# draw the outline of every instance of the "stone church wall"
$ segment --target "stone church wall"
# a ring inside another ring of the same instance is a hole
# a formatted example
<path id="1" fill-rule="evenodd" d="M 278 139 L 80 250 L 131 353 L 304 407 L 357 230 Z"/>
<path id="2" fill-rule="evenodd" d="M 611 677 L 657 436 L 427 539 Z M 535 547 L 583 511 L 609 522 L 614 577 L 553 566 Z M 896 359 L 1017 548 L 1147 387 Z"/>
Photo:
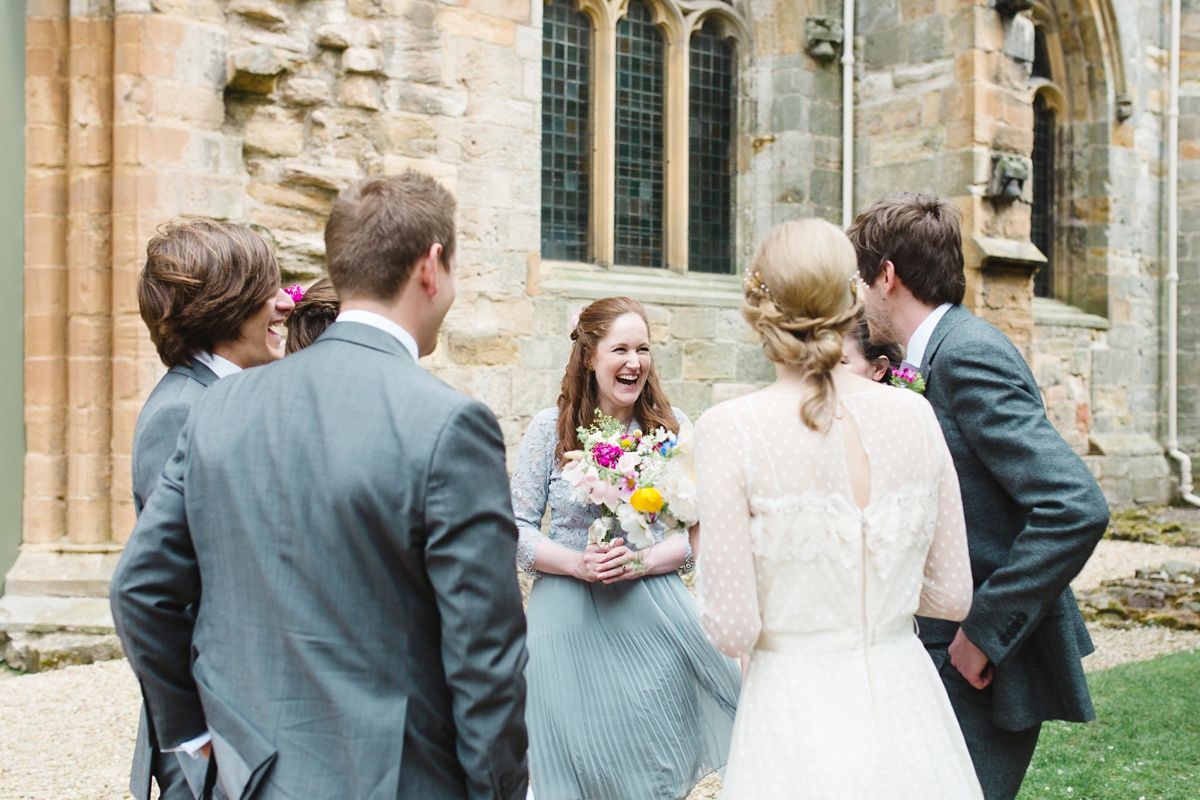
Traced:
<path id="1" fill-rule="evenodd" d="M 137 314 L 133 288 L 147 241 L 157 225 L 179 213 L 206 214 L 256 226 L 275 246 L 288 280 L 307 282 L 323 272 L 323 221 L 338 190 L 359 177 L 421 168 L 441 179 L 459 196 L 459 297 L 428 368 L 494 408 L 512 454 L 530 417 L 557 399 L 572 312 L 594 297 L 627 293 L 648 303 L 658 364 L 673 400 L 690 414 L 768 381 L 773 373 L 738 315 L 738 278 L 543 262 L 540 255 L 541 4 L 536 0 L 29 0 L 28 9 L 27 397 L 26 542 L 53 546 L 65 533 L 75 545 L 120 544 L 132 529 L 128 455 L 136 412 L 162 372 Z M 1165 34 L 1160 7 L 1150 0 L 1087 5 L 1046 0 L 1014 20 L 1001 17 L 988 3 L 895 0 L 860 4 L 856 34 L 856 208 L 897 189 L 934 191 L 953 198 L 964 211 L 969 306 L 1007 332 L 1035 367 L 1052 417 L 1074 447 L 1097 464 L 1156 457 L 1154 473 L 1164 473 L 1163 440 L 1162 206 Z M 786 219 L 814 215 L 840 221 L 841 65 L 806 53 L 805 24 L 811 15 L 840 20 L 841 4 L 819 0 L 739 0 L 731 5 L 746 27 L 738 57 L 736 266 L 740 272 L 769 228 Z M 1031 302 L 1030 186 L 1005 203 L 988 196 L 995 156 L 1031 153 L 1030 33 L 1035 22 L 1053 33 L 1060 128 L 1054 306 Z M 1200 446 L 1200 257 L 1196 186 L 1200 184 L 1200 84 L 1196 79 L 1200 16 L 1189 10 L 1185 23 L 1181 220 L 1181 429 L 1185 449 Z M 1153 491 L 1120 491 L 1120 497 L 1166 499 L 1171 483 L 1163 476 Z"/>

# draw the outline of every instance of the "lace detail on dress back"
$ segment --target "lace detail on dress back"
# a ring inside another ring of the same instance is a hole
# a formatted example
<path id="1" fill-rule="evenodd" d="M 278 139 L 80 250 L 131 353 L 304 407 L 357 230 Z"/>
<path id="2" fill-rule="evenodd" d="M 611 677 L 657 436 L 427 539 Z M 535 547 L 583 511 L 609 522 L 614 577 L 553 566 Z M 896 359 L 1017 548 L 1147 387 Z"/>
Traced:
<path id="1" fill-rule="evenodd" d="M 874 568 L 883 579 L 908 547 L 924 553 L 931 545 L 936 524 L 936 493 L 924 487 L 908 487 L 872 501 L 866 510 L 861 510 L 845 496 L 824 494 L 815 491 L 770 498 L 759 495 L 750 498 L 751 519 L 750 528 L 752 549 L 755 557 L 775 561 L 790 559 L 806 561 L 822 556 L 847 568 L 853 566 L 861 555 L 863 535 Z"/>
<path id="2" fill-rule="evenodd" d="M 952 462 L 931 407 L 918 395 L 885 386 L 839 397 L 841 415 L 852 414 L 871 468 L 870 500 L 864 510 L 856 504 L 846 461 L 842 419 L 836 419 L 828 433 L 808 430 L 799 419 L 800 396 L 765 390 L 712 408 L 697 424 L 696 455 L 703 545 L 699 576 L 700 610 L 714 643 L 731 655 L 750 650 L 760 633 L 783 634 L 887 626 L 915 613 L 960 619 L 969 607 L 972 588 L 959 490 Z"/>

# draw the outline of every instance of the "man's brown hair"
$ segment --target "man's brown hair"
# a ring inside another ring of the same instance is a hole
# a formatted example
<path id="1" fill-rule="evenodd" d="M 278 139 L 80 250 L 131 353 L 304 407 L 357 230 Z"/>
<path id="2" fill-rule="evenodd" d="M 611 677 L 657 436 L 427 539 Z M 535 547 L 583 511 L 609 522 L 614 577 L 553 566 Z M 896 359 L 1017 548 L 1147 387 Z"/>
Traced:
<path id="1" fill-rule="evenodd" d="M 965 293 L 964 264 L 958 210 L 951 202 L 937 196 L 904 192 L 891 195 L 878 200 L 865 212 L 857 217 L 846 233 L 856 250 L 860 277 L 872 286 L 888 260 L 894 264 L 896 274 L 917 300 L 935 307 L 944 303 L 961 303 Z"/>
<path id="2" fill-rule="evenodd" d="M 327 272 L 340 298 L 364 297 L 384 301 L 394 298 L 405 286 L 417 261 L 436 243 L 442 244 L 441 263 L 447 269 L 455 250 L 455 198 L 432 177 L 410 170 L 399 176 L 369 178 L 353 184 L 341 192 L 334 204 L 325 229 Z"/>
<path id="3" fill-rule="evenodd" d="M 239 339 L 241 325 L 279 291 L 280 273 L 274 254 L 264 240 L 248 228 L 228 222 L 195 217 L 175 219 L 161 226 L 147 246 L 147 261 L 138 278 L 137 293 L 140 312 L 163 363 L 169 367 L 191 363 L 190 357 L 201 351 L 211 352 L 216 344 Z"/>

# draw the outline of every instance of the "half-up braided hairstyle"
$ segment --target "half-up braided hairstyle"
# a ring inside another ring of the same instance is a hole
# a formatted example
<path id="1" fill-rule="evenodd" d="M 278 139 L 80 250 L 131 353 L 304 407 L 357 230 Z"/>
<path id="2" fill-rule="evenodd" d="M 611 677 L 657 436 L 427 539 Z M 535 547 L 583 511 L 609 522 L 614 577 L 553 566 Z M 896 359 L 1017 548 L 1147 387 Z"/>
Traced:
<path id="1" fill-rule="evenodd" d="M 581 447 L 576 429 L 593 425 L 599 402 L 599 391 L 592 365 L 600 342 L 608 333 L 613 323 L 626 314 L 637 314 L 649 329 L 648 317 L 642 303 L 627 297 L 611 297 L 595 301 L 580 311 L 577 323 L 570 334 L 573 345 L 558 401 L 558 408 L 556 460 L 561 462 L 564 453 Z M 634 405 L 634 417 L 645 430 L 652 431 L 661 427 L 678 434 L 680 428 L 652 362 L 644 386 Z"/>
<path id="2" fill-rule="evenodd" d="M 862 290 L 859 283 L 855 250 L 843 232 L 826 220 L 812 218 L 784 223 L 776 227 L 759 247 L 745 280 L 742 314 L 763 340 L 764 353 L 772 362 L 788 365 L 802 373 L 816 391 L 801 405 L 801 420 L 813 431 L 829 430 L 837 404 L 831 372 L 841 359 L 843 337 L 852 329 L 863 306 Z"/>
<path id="3" fill-rule="evenodd" d="M 329 278 L 325 277 L 319 280 L 307 289 L 286 320 L 287 337 L 285 354 L 291 354 L 309 346 L 336 320 L 340 306 L 338 297 Z"/>
<path id="4" fill-rule="evenodd" d="M 167 368 L 190 363 L 191 357 L 200 351 L 212 352 L 216 344 L 239 339 L 241 324 L 260 310 L 280 289 L 280 271 L 273 252 L 261 236 L 241 225 L 205 218 L 179 218 L 161 226 L 147 246 L 147 260 L 137 282 L 138 308 L 160 357 Z"/>

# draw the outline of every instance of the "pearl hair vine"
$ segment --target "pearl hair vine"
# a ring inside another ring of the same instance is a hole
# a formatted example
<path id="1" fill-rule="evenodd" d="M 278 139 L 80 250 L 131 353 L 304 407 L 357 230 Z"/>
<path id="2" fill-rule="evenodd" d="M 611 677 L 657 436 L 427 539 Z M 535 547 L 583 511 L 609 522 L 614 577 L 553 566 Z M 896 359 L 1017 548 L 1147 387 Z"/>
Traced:
<path id="1" fill-rule="evenodd" d="M 743 286 L 745 290 L 751 294 L 762 298 L 766 298 L 770 296 L 770 291 L 758 270 L 753 271 L 747 271 L 743 279 Z"/>

